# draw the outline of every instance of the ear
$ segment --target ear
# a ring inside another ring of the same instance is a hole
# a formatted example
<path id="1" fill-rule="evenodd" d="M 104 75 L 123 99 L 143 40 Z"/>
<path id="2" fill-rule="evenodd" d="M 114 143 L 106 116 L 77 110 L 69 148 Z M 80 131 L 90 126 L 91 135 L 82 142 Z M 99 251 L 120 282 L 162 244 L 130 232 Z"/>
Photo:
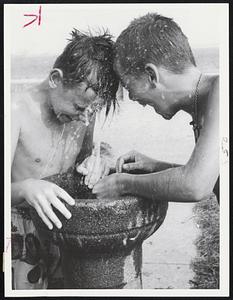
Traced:
<path id="1" fill-rule="evenodd" d="M 148 75 L 149 77 L 149 81 L 156 87 L 159 82 L 159 74 L 158 69 L 155 65 L 151 63 L 147 63 L 145 67 L 145 71 Z"/>
<path id="2" fill-rule="evenodd" d="M 59 85 L 58 84 L 62 82 L 63 77 L 63 73 L 61 69 L 55 68 L 51 70 L 49 76 L 49 85 L 51 88 L 55 88 Z"/>

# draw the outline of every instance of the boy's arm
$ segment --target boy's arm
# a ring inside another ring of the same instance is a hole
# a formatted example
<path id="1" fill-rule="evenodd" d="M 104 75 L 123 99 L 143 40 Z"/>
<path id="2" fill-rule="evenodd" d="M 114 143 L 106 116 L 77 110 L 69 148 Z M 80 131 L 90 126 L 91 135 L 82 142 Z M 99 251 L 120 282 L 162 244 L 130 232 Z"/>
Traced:
<path id="1" fill-rule="evenodd" d="M 149 157 L 134 150 L 131 151 L 121 156 L 117 159 L 116 168 L 116 172 L 120 173 L 124 172 L 132 174 L 144 174 L 153 173 L 165 170 L 165 169 L 178 167 L 182 165 L 180 165 L 173 163 L 162 161 L 157 160 Z"/>
<path id="2" fill-rule="evenodd" d="M 20 120 L 20 115 L 22 118 L 22 114 L 20 113 L 19 104 L 18 104 L 13 101 L 12 100 L 11 115 L 11 172 L 13 172 L 12 167 L 18 142 L 20 134 L 21 127 Z M 12 183 L 11 184 L 11 204 L 12 206 L 17 205 L 23 202 L 25 200 L 24 199 L 21 195 L 20 190 L 21 182 L 14 182 Z"/>
<path id="3" fill-rule="evenodd" d="M 67 219 L 71 217 L 71 213 L 60 200 L 61 199 L 65 200 L 68 204 L 73 205 L 75 204 L 75 201 L 62 189 L 58 186 L 52 183 L 41 180 L 30 178 L 24 180 L 11 183 L 11 206 L 17 206 L 21 204 L 26 200 L 26 202 L 35 208 L 38 214 L 47 226 L 51 229 L 53 228 L 52 222 L 59 228 L 62 226 L 61 222 L 53 211 L 52 206 L 59 210 Z M 13 174 L 13 171 L 15 154 L 17 150 L 17 146 L 20 136 L 20 132 L 22 127 L 20 122 L 25 116 L 22 108 L 19 103 L 19 105 L 15 105 L 13 101 L 12 102 L 11 121 L 12 119 L 11 128 L 11 170 Z"/>
<path id="4" fill-rule="evenodd" d="M 177 202 L 186 202 L 199 201 L 211 193 L 219 174 L 219 138 L 218 134 L 219 126 L 218 115 L 219 109 L 218 82 L 216 82 L 213 89 L 210 93 L 207 105 L 204 125 L 197 143 L 188 163 L 184 166 L 174 168 L 159 172 L 145 175 L 114 174 L 105 178 L 94 187 L 93 192 L 102 197 L 108 197 L 129 194 L 155 200 L 161 200 Z"/>
<path id="5" fill-rule="evenodd" d="M 146 194 L 148 197 L 151 192 L 157 199 L 164 199 L 168 201 L 179 201 L 183 202 L 190 201 L 198 201 L 212 193 L 213 189 L 219 175 L 219 83 L 217 78 L 214 84 L 213 88 L 209 95 L 205 112 L 205 121 L 199 138 L 192 154 L 187 164 L 184 166 L 173 169 L 169 169 L 165 171 L 154 174 L 137 177 L 137 176 L 132 179 L 132 187 L 136 190 L 138 195 L 142 196 Z"/>

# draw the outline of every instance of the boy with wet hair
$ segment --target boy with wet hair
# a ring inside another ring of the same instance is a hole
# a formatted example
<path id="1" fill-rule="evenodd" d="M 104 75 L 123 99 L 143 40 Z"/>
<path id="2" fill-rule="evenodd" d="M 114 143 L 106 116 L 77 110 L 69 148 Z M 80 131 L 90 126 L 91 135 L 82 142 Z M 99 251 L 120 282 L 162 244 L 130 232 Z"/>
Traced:
<path id="1" fill-rule="evenodd" d="M 116 75 L 113 71 L 113 43 L 110 36 L 106 31 L 103 35 L 97 36 L 92 36 L 92 33 L 86 34 L 74 29 L 72 32 L 72 38 L 62 54 L 57 58 L 54 64 L 54 69 L 59 68 L 63 73 L 63 83 L 65 87 L 73 87 L 79 83 L 86 82 L 87 84 L 86 90 L 90 88 L 94 90 L 99 97 L 101 97 L 106 105 L 106 115 L 107 115 L 112 104 L 115 109 L 116 99 L 116 91 L 118 88 L 118 81 Z M 96 73 L 96 78 L 95 82 L 88 81 L 88 77 L 94 69 Z"/>
<path id="2" fill-rule="evenodd" d="M 25 237 L 29 234 L 37 235 L 35 229 L 25 206 L 32 205 L 45 224 L 51 229 L 55 226 L 61 228 L 62 224 L 54 212 L 53 207 L 60 211 L 68 220 L 72 215 L 60 199 L 73 206 L 76 201 L 64 190 L 55 184 L 42 179 L 48 176 L 59 173 L 63 173 L 83 161 L 91 155 L 93 146 L 93 133 L 96 112 L 105 105 L 107 115 L 112 104 L 115 108 L 118 81 L 113 68 L 113 41 L 108 33 L 96 36 L 85 34 L 75 29 L 71 35 L 71 39 L 61 55 L 56 60 L 53 68 L 50 72 L 48 78 L 41 83 L 21 93 L 12 93 L 11 132 L 11 158 L 12 162 L 11 175 L 12 226 L 15 234 L 21 235 L 24 241 L 22 255 L 19 259 L 25 262 Z M 22 289 L 43 288 L 47 287 L 47 278 L 39 276 L 37 282 L 29 282 L 24 278 L 30 278 L 29 274 L 24 276 L 14 277 L 14 288 Z M 109 167 L 106 160 L 102 156 L 100 166 L 101 170 L 95 178 L 95 182 L 108 173 Z M 13 262 L 13 268 L 17 268 L 18 264 Z M 40 254 L 43 260 L 43 252 L 41 247 Z M 14 274 L 19 274 L 18 270 L 14 269 Z M 56 257 L 57 248 L 52 255 Z M 48 269 L 49 278 L 53 276 Z M 32 268 L 26 268 L 26 273 Z M 56 266 L 50 267 L 55 270 Z M 25 272 L 21 269 L 19 273 Z M 57 262 L 59 262 L 59 252 Z M 22 282 L 23 277 L 26 281 Z"/>
<path id="3" fill-rule="evenodd" d="M 142 17 L 135 19 L 118 37 L 115 45 L 116 53 L 114 65 L 122 85 L 128 90 L 130 99 L 139 102 L 142 106 L 149 105 L 164 118 L 170 120 L 178 111 L 183 110 L 193 117 L 192 123 L 195 136 L 196 144 L 191 157 L 185 165 L 179 165 L 150 158 L 135 151 L 129 152 L 118 159 L 116 166 L 118 173 L 106 177 L 94 186 L 93 193 L 102 198 L 109 197 L 117 198 L 126 195 L 132 195 L 149 199 L 153 201 L 194 202 L 210 196 L 213 190 L 219 199 L 219 76 L 215 74 L 204 74 L 197 67 L 187 39 L 178 25 L 171 19 L 155 13 L 150 13 Z M 137 175 L 131 173 L 142 173 Z"/>
<path id="4" fill-rule="evenodd" d="M 145 71 L 145 64 L 152 61 L 157 66 L 162 66 L 168 70 L 178 74 L 183 72 L 185 68 L 191 64 L 196 66 L 195 60 L 187 38 L 183 33 L 181 29 L 172 19 L 156 14 L 148 14 L 131 22 L 130 26 L 121 33 L 117 40 L 116 47 L 117 54 L 115 62 L 117 62 L 123 67 L 126 74 L 139 75 Z"/>

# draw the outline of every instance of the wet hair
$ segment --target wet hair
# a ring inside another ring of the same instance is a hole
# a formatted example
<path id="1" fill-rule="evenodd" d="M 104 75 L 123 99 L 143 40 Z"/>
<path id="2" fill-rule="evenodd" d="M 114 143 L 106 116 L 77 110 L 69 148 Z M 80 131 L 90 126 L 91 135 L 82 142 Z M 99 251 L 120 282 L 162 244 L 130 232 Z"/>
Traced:
<path id="1" fill-rule="evenodd" d="M 161 66 L 175 73 L 182 73 L 186 67 L 192 65 L 196 66 L 195 60 L 187 38 L 183 33 L 180 27 L 170 18 L 165 17 L 155 13 L 148 13 L 147 15 L 134 19 L 126 29 L 118 37 L 115 45 L 116 53 L 115 63 L 120 63 L 121 68 L 125 74 L 139 75 L 144 71 L 146 63 L 154 63 L 157 67 Z"/>
<path id="2" fill-rule="evenodd" d="M 65 87 L 72 87 L 84 81 L 88 82 L 88 87 L 91 87 L 98 95 L 104 99 L 106 106 L 106 115 L 107 115 L 112 104 L 115 110 L 116 100 L 116 94 L 119 82 L 116 74 L 113 69 L 114 52 L 114 44 L 112 40 L 112 36 L 106 31 L 104 33 L 94 37 L 91 32 L 85 33 L 75 29 L 71 33 L 71 38 L 68 43 L 63 52 L 56 60 L 53 67 L 61 69 L 63 73 L 63 83 Z M 97 84 L 92 84 L 86 79 L 92 71 L 96 71 L 97 75 Z"/>

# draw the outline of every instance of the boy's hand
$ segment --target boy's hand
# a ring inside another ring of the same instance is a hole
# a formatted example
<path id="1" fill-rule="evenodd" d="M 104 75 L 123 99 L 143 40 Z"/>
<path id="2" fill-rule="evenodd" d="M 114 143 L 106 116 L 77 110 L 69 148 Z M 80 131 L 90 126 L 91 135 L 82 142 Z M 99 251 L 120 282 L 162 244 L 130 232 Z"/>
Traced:
<path id="1" fill-rule="evenodd" d="M 62 199 L 70 205 L 74 205 L 75 203 L 74 199 L 64 190 L 55 184 L 43 180 L 33 179 L 25 179 L 22 183 L 21 195 L 29 204 L 35 208 L 38 214 L 46 225 L 47 225 L 49 229 L 53 229 L 53 222 L 58 228 L 62 228 L 62 223 L 55 214 L 52 208 L 53 205 L 57 209 L 68 219 L 71 217 L 71 213 L 59 199 L 60 198 Z"/>
<path id="2" fill-rule="evenodd" d="M 100 157 L 99 160 L 97 158 L 95 154 L 92 154 L 92 155 L 86 158 L 81 164 L 77 164 L 76 167 L 77 172 L 85 176 L 85 180 L 84 181 L 87 186 L 91 189 L 92 189 L 95 184 L 102 178 L 106 176 L 110 173 L 110 165 L 108 160 L 104 157 Z"/>
<path id="3" fill-rule="evenodd" d="M 156 160 L 150 158 L 138 152 L 133 150 L 119 157 L 116 164 L 116 172 L 120 173 L 122 172 L 135 173 L 139 171 L 141 173 L 150 173 L 155 172 L 156 168 Z"/>
<path id="4" fill-rule="evenodd" d="M 117 173 L 119 174 L 113 174 L 106 177 L 99 181 L 94 187 L 92 191 L 92 193 L 96 194 L 97 198 L 104 199 L 119 199 L 123 196 L 127 194 L 128 186 L 129 186 L 130 178 L 128 177 L 132 177 L 132 175 L 126 174 L 121 174 Z"/>

